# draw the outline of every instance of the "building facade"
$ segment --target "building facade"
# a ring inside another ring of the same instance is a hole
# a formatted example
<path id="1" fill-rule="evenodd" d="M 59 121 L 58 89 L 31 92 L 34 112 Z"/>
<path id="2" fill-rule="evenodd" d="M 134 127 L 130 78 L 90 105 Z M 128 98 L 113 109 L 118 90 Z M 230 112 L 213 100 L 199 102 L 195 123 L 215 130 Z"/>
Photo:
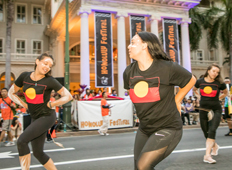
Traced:
<path id="1" fill-rule="evenodd" d="M 124 92 L 122 75 L 125 68 L 131 62 L 127 48 L 130 43 L 130 30 L 129 17 L 132 15 L 144 16 L 146 24 L 146 31 L 154 33 L 158 36 L 163 30 L 162 23 L 162 18 L 176 19 L 181 26 L 181 43 L 182 41 L 181 62 L 182 66 L 191 71 L 198 77 L 205 72 L 207 66 L 212 63 L 218 63 L 222 68 L 222 75 L 227 77 L 228 73 L 227 67 L 222 65 L 225 54 L 221 49 L 210 52 L 207 48 L 206 38 L 201 39 L 200 49 L 190 53 L 188 27 L 191 22 L 188 13 L 189 9 L 199 4 L 201 0 L 180 0 L 176 1 L 170 0 L 74 0 L 69 2 L 69 44 L 70 66 L 70 89 L 73 91 L 79 89 L 79 84 L 85 84 L 92 87 L 90 89 L 95 89 L 95 50 L 94 43 L 95 39 L 94 30 L 94 12 L 106 12 L 111 13 L 112 19 L 113 64 L 114 86 L 120 96 L 123 96 Z M 61 0 L 40 0 L 36 1 L 22 0 L 15 0 L 15 19 L 12 28 L 12 43 L 11 47 L 12 69 L 12 83 L 23 71 L 32 71 L 34 67 L 35 58 L 40 54 L 47 51 L 55 57 L 55 65 L 52 71 L 54 77 L 64 77 L 65 36 L 65 1 Z M 0 87 L 4 87 L 4 74 L 5 70 L 4 63 L 5 52 L 6 18 L 4 5 L 0 5 Z"/>

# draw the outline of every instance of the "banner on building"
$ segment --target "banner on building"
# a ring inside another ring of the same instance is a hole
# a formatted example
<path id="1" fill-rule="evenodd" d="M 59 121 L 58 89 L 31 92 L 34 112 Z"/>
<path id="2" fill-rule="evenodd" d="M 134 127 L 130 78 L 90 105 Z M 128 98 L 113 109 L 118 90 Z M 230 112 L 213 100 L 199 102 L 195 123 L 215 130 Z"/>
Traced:
<path id="1" fill-rule="evenodd" d="M 172 60 L 173 58 L 173 61 L 179 63 L 180 65 L 179 48 L 179 41 L 178 28 L 177 21 L 174 19 L 163 19 L 163 34 L 164 48 L 165 52 L 169 55 Z"/>
<path id="2" fill-rule="evenodd" d="M 112 87 L 114 86 L 113 67 L 113 53 L 112 32 L 111 13 L 105 13 L 95 12 L 95 86 L 98 87 Z"/>
<path id="3" fill-rule="evenodd" d="M 78 101 L 78 118 L 79 130 L 91 130 L 98 129 L 102 126 L 103 122 L 103 120 L 101 112 L 101 101 Z M 111 128 L 117 128 L 132 127 L 133 125 L 133 106 L 131 100 L 112 100 L 107 102 L 115 106 L 110 109 L 111 115 L 109 118 L 108 127 Z"/>
<path id="4" fill-rule="evenodd" d="M 137 16 L 131 15 L 130 18 L 130 34 L 131 40 L 135 34 L 136 35 L 138 32 L 145 31 L 146 31 L 145 18 L 144 16 Z"/>

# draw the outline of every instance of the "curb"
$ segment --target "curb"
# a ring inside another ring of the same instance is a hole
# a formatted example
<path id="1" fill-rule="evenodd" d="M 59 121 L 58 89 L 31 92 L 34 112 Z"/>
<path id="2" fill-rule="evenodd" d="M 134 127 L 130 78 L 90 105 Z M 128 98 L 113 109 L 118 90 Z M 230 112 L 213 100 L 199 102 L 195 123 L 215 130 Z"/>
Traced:
<path id="1" fill-rule="evenodd" d="M 56 135 L 58 137 L 64 137 L 81 136 L 98 135 L 98 134 L 97 130 L 80 131 L 74 131 L 74 132 L 70 130 L 66 131 L 68 132 L 57 132 Z M 108 132 L 111 134 L 120 133 L 133 132 L 137 131 L 138 127 L 132 127 L 134 128 L 128 127 L 130 128 L 113 129 L 109 129 Z M 200 128 L 200 124 L 198 122 L 198 125 L 189 125 L 183 126 L 183 129 L 191 129 Z M 221 123 L 219 127 L 226 127 L 228 126 L 227 123 Z"/>

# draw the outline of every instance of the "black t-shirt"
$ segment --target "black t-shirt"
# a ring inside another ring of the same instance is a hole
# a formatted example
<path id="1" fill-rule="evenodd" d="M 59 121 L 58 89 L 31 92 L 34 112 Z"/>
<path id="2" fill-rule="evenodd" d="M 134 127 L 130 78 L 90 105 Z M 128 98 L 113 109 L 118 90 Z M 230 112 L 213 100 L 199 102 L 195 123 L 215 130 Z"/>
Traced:
<path id="1" fill-rule="evenodd" d="M 153 60 L 152 64 L 147 70 L 143 71 L 140 70 L 137 61 L 129 65 L 124 72 L 123 76 L 124 80 L 124 89 L 130 89 L 130 97 L 135 106 L 137 114 L 140 120 L 140 129 L 145 133 L 149 135 L 161 129 L 167 128 L 172 129 L 182 129 L 182 123 L 179 112 L 176 107 L 174 91 L 174 86 L 178 86 L 182 88 L 189 82 L 192 77 L 192 74 L 182 67 L 176 63 L 170 61 L 160 60 Z"/>
<path id="2" fill-rule="evenodd" d="M 63 87 L 56 79 L 51 76 L 45 77 L 38 81 L 33 81 L 30 77 L 30 76 L 32 72 L 24 72 L 16 79 L 15 83 L 18 87 L 22 87 L 23 85 L 23 90 L 26 100 L 30 114 L 33 119 L 36 119 L 42 116 L 49 115 L 52 113 L 53 109 L 50 109 L 50 108 L 46 106 L 50 99 L 50 95 L 52 90 L 58 91 Z"/>
<path id="3" fill-rule="evenodd" d="M 225 83 L 222 83 L 222 85 L 219 81 L 215 81 L 210 83 L 205 81 L 204 78 L 200 78 L 202 79 L 198 79 L 195 85 L 196 88 L 200 88 L 200 92 L 201 98 L 200 103 L 200 107 L 203 108 L 216 110 L 217 109 L 221 109 L 221 106 L 219 100 L 220 91 L 226 89 L 226 87 Z"/>

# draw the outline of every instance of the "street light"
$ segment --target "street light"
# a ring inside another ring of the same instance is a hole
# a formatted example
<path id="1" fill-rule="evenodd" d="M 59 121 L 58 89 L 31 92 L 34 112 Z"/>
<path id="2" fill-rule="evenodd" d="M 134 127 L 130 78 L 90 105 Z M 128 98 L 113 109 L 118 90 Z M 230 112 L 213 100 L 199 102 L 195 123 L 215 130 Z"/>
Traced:
<path id="1" fill-rule="evenodd" d="M 70 59 L 69 56 L 69 1 L 71 4 L 72 0 L 66 0 L 66 30 L 65 47 L 65 76 L 64 74 L 65 80 L 65 88 L 69 90 L 69 63 Z M 64 132 L 66 132 L 66 125 L 70 125 L 71 123 L 71 101 L 63 105 L 63 119 L 66 124 L 65 125 L 64 126 Z"/>

